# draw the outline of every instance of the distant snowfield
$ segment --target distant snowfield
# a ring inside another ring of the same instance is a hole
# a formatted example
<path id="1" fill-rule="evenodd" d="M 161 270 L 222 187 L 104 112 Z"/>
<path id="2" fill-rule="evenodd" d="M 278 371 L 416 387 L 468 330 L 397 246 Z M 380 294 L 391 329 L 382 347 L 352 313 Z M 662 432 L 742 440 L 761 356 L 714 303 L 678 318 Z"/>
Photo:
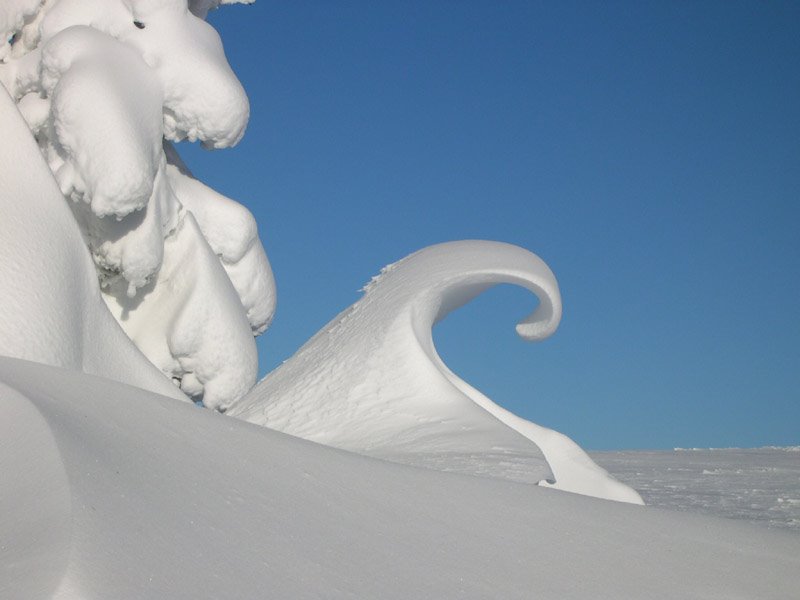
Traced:
<path id="1" fill-rule="evenodd" d="M 788 529 L 800 532 L 800 447 L 775 448 L 770 447 L 751 449 L 702 449 L 658 451 L 592 452 L 591 456 L 599 464 L 620 480 L 638 490 L 648 505 L 738 519 L 743 519 L 776 528 Z"/>

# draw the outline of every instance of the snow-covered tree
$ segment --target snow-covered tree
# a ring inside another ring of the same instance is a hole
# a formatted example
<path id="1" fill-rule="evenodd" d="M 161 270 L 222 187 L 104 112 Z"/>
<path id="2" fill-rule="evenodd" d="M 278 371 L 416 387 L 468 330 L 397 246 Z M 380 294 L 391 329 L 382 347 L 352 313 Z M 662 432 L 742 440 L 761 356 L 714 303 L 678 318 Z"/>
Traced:
<path id="1" fill-rule="evenodd" d="M 247 96 L 226 61 L 218 34 L 202 18 L 220 2 L 169 0 L 9 0 L 0 7 L 0 30 L 4 44 L 0 49 L 0 79 L 16 102 L 73 212 L 94 261 L 104 300 L 123 329 L 150 361 L 180 386 L 181 390 L 204 405 L 222 410 L 252 387 L 257 374 L 257 356 L 253 338 L 267 329 L 275 308 L 275 285 L 251 212 L 196 180 L 181 161 L 172 142 L 198 141 L 208 148 L 224 148 L 239 142 L 250 117 Z"/>

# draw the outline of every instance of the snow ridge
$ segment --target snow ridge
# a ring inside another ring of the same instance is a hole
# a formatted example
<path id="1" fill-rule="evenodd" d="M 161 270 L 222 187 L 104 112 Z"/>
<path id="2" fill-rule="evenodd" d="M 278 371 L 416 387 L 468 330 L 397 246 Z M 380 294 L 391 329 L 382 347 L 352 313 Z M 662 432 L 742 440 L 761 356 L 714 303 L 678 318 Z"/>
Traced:
<path id="1" fill-rule="evenodd" d="M 518 334 L 528 341 L 544 340 L 556 330 L 561 316 L 561 300 L 555 276 L 539 257 L 519 247 L 498 242 L 472 240 L 446 243 L 425 248 L 386 268 L 366 286 L 363 298 L 337 316 L 287 361 L 258 384 L 250 394 L 230 407 L 227 414 L 315 441 L 385 459 L 437 469 L 492 476 L 533 483 L 549 479 L 557 487 L 584 494 L 640 503 L 638 494 L 613 479 L 565 436 L 520 419 L 502 408 L 451 372 L 436 353 L 431 330 L 435 323 L 488 288 L 499 283 L 511 283 L 529 290 L 540 300 L 536 309 L 516 326 Z"/>

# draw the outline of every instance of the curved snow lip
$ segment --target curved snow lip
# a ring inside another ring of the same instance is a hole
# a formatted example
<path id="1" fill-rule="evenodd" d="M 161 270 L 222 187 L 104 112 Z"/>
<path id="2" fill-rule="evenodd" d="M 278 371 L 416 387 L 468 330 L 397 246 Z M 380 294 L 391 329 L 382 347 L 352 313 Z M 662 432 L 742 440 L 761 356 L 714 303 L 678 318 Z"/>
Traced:
<path id="1" fill-rule="evenodd" d="M 479 240 L 449 242 L 425 248 L 385 268 L 364 287 L 365 296 L 333 320 L 300 349 L 298 353 L 264 379 L 250 394 L 230 407 L 228 414 L 322 443 L 394 461 L 437 469 L 537 483 L 543 480 L 570 481 L 563 489 L 611 499 L 641 502 L 636 493 L 612 479 L 583 453 L 564 451 L 568 446 L 548 443 L 547 431 L 507 412 L 449 370 L 436 351 L 431 333 L 434 324 L 490 287 L 507 282 L 531 291 L 540 300 L 535 310 L 517 325 L 518 335 L 531 342 L 545 339 L 557 329 L 563 311 L 556 277 L 537 255 L 511 244 Z"/>
<path id="2" fill-rule="evenodd" d="M 490 287 L 503 283 L 516 285 L 529 290 L 538 298 L 539 304 L 533 312 L 516 325 L 517 333 L 526 341 L 540 341 L 552 335 L 559 325 L 562 313 L 561 297 L 555 276 L 543 260 L 527 250 L 507 243 L 478 240 L 465 240 L 434 245 L 419 251 L 396 263 L 388 266 L 364 288 L 366 295 L 398 296 L 414 307 L 416 329 L 428 337 L 432 326 L 454 310 L 465 304 Z"/>

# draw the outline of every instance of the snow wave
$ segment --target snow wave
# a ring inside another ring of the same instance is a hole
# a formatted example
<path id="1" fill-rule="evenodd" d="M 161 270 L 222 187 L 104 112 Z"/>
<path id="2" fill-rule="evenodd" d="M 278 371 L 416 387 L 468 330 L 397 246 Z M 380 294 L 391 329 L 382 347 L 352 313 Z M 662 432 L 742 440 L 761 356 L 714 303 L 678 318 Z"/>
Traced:
<path id="1" fill-rule="evenodd" d="M 544 340 L 556 330 L 561 316 L 561 296 L 553 273 L 539 257 L 521 248 L 504 243 L 472 240 L 446 243 L 425 248 L 386 268 L 365 287 L 365 296 L 330 322 L 289 360 L 265 378 L 246 397 L 231 406 L 227 414 L 329 445 L 399 462 L 440 469 L 506 478 L 531 483 L 547 480 L 556 487 L 589 495 L 638 503 L 642 501 L 634 491 L 612 479 L 567 437 L 519 418 L 500 407 L 449 370 L 436 351 L 431 334 L 434 324 L 494 284 L 511 283 L 533 292 L 540 300 L 536 309 L 516 326 L 518 334 L 528 341 Z"/>

